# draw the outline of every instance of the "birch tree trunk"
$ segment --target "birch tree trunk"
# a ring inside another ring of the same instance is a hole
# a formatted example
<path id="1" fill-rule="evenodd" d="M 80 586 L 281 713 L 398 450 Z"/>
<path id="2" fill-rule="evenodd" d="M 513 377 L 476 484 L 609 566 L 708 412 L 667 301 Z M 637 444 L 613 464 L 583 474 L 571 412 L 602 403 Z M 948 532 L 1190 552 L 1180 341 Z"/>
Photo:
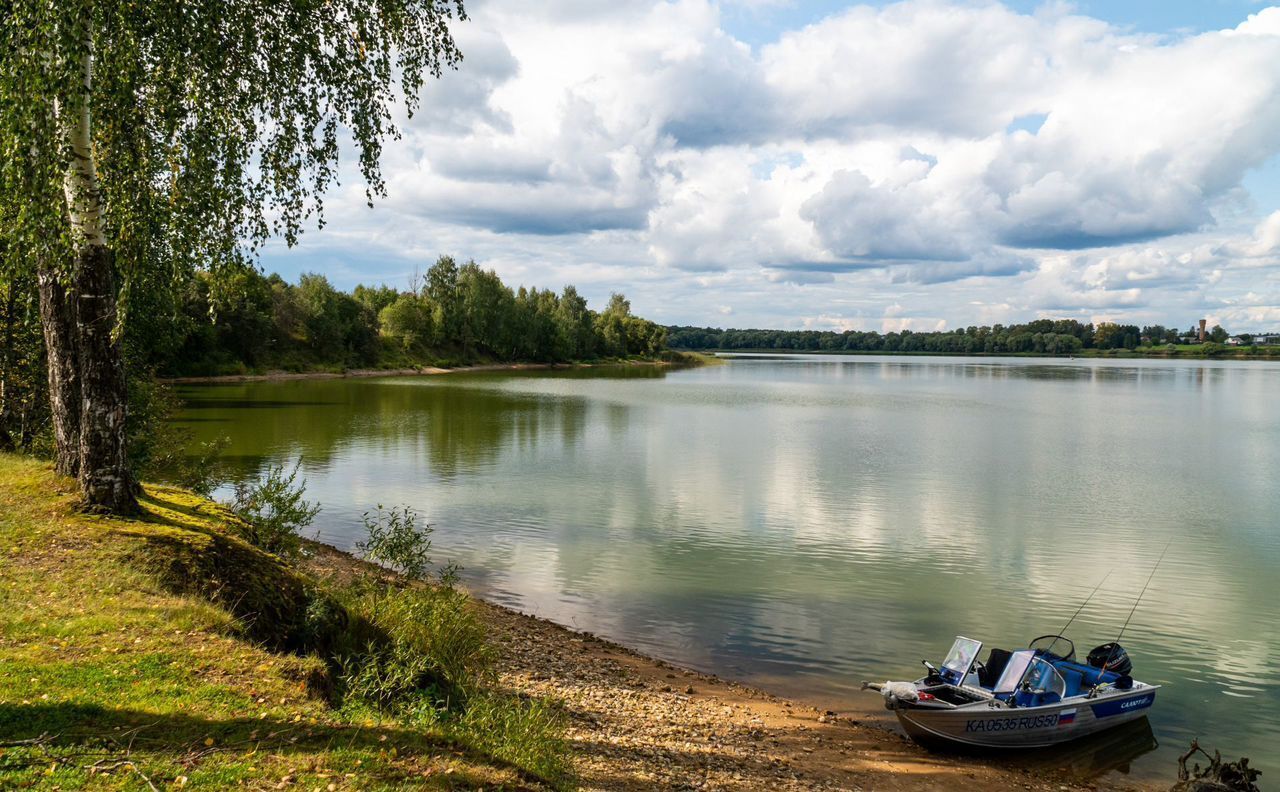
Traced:
<path id="1" fill-rule="evenodd" d="M 111 250 L 103 245 L 88 245 L 79 254 L 76 293 L 81 395 L 79 451 L 80 461 L 79 479 L 86 506 L 120 515 L 137 511 L 133 480 L 128 467 L 126 440 L 127 386 L 121 344 L 114 334 L 116 323 L 116 297 Z"/>
<path id="2" fill-rule="evenodd" d="M 79 443 L 81 398 L 77 369 L 79 364 L 76 337 L 75 305 L 56 272 L 45 264 L 38 267 L 37 280 L 42 333 L 45 342 L 51 415 L 55 444 L 55 468 L 61 475 L 78 476 L 80 465 Z"/>
<path id="3" fill-rule="evenodd" d="M 115 333 L 117 301 L 113 255 L 105 235 L 103 205 L 92 144 L 91 93 L 93 66 L 92 42 L 86 26 L 81 60 L 83 83 L 81 92 L 66 104 L 69 161 L 65 181 L 68 215 L 77 247 L 73 271 L 75 339 L 80 391 L 79 430 L 79 480 L 85 507 L 124 515 L 137 511 L 133 481 L 128 468 L 126 446 L 127 384 L 120 341 Z"/>
<path id="4" fill-rule="evenodd" d="M 13 451 L 16 445 L 9 427 L 12 420 L 12 388 L 10 384 L 14 352 L 14 311 L 16 302 L 13 284 L 11 282 L 6 290 L 3 312 L 3 336 L 0 340 L 0 451 Z M 3 248 L 0 248 L 0 256 L 3 256 Z"/>

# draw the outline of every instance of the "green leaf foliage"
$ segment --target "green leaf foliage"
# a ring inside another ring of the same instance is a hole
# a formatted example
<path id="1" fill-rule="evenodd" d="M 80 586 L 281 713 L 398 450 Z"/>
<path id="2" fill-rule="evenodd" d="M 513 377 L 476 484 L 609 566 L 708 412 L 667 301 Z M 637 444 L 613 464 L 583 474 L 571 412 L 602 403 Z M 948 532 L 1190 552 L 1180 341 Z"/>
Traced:
<path id="1" fill-rule="evenodd" d="M 366 539 L 356 543 L 356 548 L 363 559 L 391 568 L 410 580 L 425 581 L 432 577 L 431 538 L 434 529 L 429 524 L 418 528 L 415 510 L 409 507 L 385 509 L 379 504 L 373 512 L 366 512 L 362 517 L 367 534 Z M 447 564 L 438 576 L 444 584 L 452 584 L 456 576 L 457 567 Z"/>
<path id="2" fill-rule="evenodd" d="M 71 0 L 3 0 L 0 9 L 0 232 L 26 261 L 68 262 L 71 248 L 63 192 L 69 100 L 83 93 L 83 55 L 91 54 L 93 79 L 88 93 L 93 147 L 106 211 L 107 236 L 127 286 L 136 289 L 197 267 L 233 264 L 273 234 L 292 244 L 308 220 L 322 221 L 322 194 L 337 181 L 340 153 L 352 151 L 370 199 L 384 191 L 378 162 L 384 139 L 397 135 L 391 108 L 403 101 L 412 114 L 424 81 L 461 61 L 448 26 L 466 17 L 460 0 Z"/>

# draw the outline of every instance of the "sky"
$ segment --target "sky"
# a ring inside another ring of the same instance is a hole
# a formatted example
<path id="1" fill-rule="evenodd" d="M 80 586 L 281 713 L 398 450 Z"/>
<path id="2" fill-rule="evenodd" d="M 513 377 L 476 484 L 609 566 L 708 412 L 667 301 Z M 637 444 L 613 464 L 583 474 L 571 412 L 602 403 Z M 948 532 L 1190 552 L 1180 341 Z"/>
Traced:
<path id="1" fill-rule="evenodd" d="M 1235 332 L 1280 331 L 1280 8 L 1249 0 L 1123 0 L 1068 2 L 929 0 L 859 3 L 788 0 L 469 0 L 469 20 L 454 29 L 465 61 L 423 91 L 421 108 L 382 153 L 388 195 L 367 208 L 363 183 L 351 165 L 325 203 L 325 228 L 308 230 L 294 249 L 274 242 L 262 251 L 262 266 L 291 278 L 315 270 L 346 289 L 360 282 L 404 286 L 443 253 L 493 269 L 509 284 L 557 288 L 572 283 L 599 308 L 613 291 L 626 293 L 636 313 L 664 324 L 844 330 L 932 330 L 1051 317 L 1189 327 L 1202 316 Z"/>

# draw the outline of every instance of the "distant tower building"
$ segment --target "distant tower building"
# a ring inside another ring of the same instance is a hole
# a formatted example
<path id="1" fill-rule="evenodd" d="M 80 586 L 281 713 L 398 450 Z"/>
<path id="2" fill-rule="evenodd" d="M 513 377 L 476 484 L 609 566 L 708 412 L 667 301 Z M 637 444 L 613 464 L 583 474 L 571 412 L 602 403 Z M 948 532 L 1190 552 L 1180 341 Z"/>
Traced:
<path id="1" fill-rule="evenodd" d="M 1203 318 L 1199 320 L 1199 328 L 1198 339 L 1199 343 L 1204 343 L 1206 339 L 1206 328 L 1207 320 Z"/>

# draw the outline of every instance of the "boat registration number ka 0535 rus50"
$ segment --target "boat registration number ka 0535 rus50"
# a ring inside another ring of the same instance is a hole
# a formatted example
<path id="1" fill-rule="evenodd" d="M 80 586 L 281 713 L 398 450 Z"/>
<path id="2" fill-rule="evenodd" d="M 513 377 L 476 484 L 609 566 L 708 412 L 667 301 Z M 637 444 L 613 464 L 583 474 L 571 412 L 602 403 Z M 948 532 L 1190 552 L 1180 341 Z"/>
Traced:
<path id="1" fill-rule="evenodd" d="M 987 732 L 1006 731 L 1052 727 L 1059 724 L 1059 713 L 1032 716 L 999 718 L 991 719 L 975 719 L 966 721 L 965 732 Z"/>

